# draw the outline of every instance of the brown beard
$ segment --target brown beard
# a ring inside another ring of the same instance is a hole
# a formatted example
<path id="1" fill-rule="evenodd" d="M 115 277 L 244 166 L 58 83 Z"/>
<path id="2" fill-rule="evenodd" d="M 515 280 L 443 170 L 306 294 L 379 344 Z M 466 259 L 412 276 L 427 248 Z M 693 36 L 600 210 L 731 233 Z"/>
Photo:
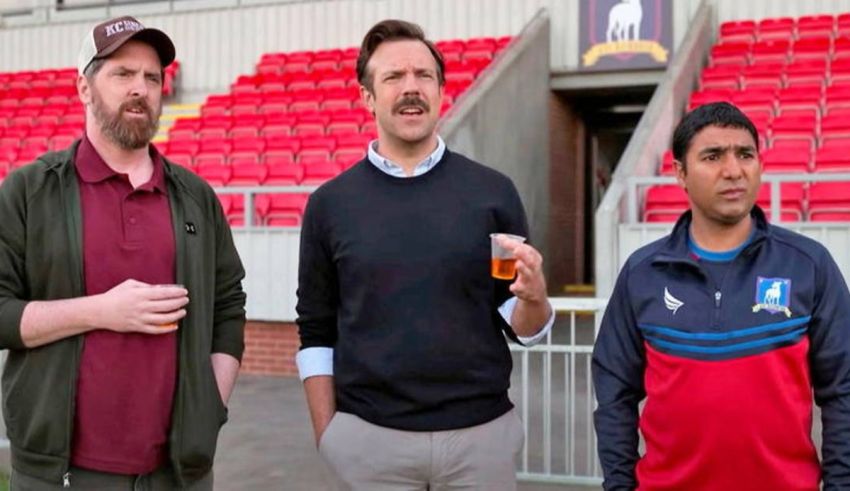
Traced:
<path id="1" fill-rule="evenodd" d="M 105 105 L 96 90 L 92 89 L 92 108 L 95 119 L 104 135 L 124 150 L 135 150 L 143 148 L 148 145 L 158 130 L 161 108 L 155 113 L 144 99 L 139 98 L 124 102 L 119 107 L 117 112 L 111 113 Z M 124 117 L 125 112 L 132 108 L 142 110 L 146 116 L 144 119 L 127 121 Z"/>

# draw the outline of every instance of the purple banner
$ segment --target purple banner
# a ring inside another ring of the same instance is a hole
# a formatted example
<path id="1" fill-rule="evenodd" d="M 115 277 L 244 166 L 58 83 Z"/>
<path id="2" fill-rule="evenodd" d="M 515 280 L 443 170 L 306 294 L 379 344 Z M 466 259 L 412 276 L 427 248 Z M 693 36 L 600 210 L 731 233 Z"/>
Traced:
<path id="1" fill-rule="evenodd" d="M 580 53 L 579 66 L 581 71 L 611 71 L 635 69 L 660 68 L 666 67 L 672 55 L 672 0 L 580 0 L 579 5 L 580 27 Z"/>

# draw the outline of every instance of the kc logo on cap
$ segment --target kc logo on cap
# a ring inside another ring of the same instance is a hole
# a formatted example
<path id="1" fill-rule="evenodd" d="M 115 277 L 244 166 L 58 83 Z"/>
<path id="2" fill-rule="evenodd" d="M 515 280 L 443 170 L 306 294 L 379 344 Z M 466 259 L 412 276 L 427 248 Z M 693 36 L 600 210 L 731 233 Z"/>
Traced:
<path id="1" fill-rule="evenodd" d="M 113 23 L 105 25 L 105 35 L 108 37 L 127 31 L 141 31 L 145 27 L 140 23 L 131 19 L 123 19 Z"/>

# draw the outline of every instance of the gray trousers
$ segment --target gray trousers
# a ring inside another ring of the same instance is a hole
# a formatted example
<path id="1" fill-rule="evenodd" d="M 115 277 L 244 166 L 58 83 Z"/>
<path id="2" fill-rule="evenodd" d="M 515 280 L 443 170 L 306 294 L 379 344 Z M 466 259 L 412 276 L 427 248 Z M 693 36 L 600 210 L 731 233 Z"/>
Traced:
<path id="1" fill-rule="evenodd" d="M 455 430 L 428 432 L 403 431 L 377 426 L 349 413 L 337 412 L 320 439 L 319 452 L 335 474 L 338 489 L 346 491 L 440 491 L 456 490 L 477 491 L 516 491 L 515 460 L 524 443 L 524 434 L 521 422 L 514 409 L 498 418 L 477 426 Z"/>
<path id="2" fill-rule="evenodd" d="M 164 467 L 149 474 L 135 476 L 106 473 L 71 467 L 69 478 L 70 489 L 106 491 L 171 491 L 177 489 L 176 483 L 173 472 L 170 467 Z M 39 478 L 22 474 L 13 470 L 11 475 L 10 486 L 10 491 L 41 491 L 67 489 L 60 483 L 46 481 Z M 211 470 L 207 475 L 184 489 L 190 491 L 213 491 L 213 474 Z"/>

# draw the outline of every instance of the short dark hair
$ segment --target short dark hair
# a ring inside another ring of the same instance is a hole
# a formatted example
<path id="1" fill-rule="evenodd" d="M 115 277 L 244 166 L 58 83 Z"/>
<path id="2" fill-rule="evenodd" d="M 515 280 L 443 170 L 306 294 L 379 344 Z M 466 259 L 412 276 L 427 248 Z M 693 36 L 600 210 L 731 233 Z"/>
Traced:
<path id="1" fill-rule="evenodd" d="M 675 129 L 672 142 L 673 157 L 685 167 L 685 157 L 693 139 L 697 133 L 707 126 L 716 126 L 724 128 L 737 128 L 747 130 L 753 137 L 757 152 L 759 148 L 759 139 L 757 130 L 751 120 L 740 110 L 732 104 L 725 102 L 717 102 L 700 106 L 685 115 L 685 116 Z"/>
<path id="2" fill-rule="evenodd" d="M 356 70 L 358 82 L 372 93 L 373 89 L 373 79 L 367 68 L 367 64 L 379 45 L 386 41 L 401 40 L 415 40 L 424 43 L 435 59 L 437 66 L 437 75 L 440 86 L 444 85 L 445 81 L 444 75 L 445 65 L 441 53 L 431 41 L 426 39 L 423 29 L 416 24 L 396 19 L 388 19 L 378 23 L 371 28 L 363 39 L 356 64 Z"/>

